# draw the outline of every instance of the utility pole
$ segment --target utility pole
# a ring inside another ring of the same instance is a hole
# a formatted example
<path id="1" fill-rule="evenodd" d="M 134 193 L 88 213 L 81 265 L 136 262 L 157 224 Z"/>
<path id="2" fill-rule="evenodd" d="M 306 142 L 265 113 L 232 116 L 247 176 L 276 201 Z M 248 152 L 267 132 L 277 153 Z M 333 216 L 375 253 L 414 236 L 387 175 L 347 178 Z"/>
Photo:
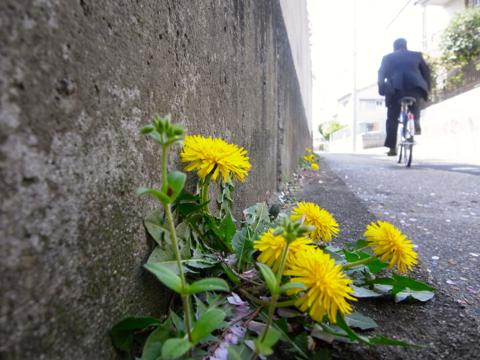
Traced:
<path id="1" fill-rule="evenodd" d="M 356 152 L 357 132 L 357 0 L 353 0 L 353 78 L 352 101 L 352 142 L 353 152 Z"/>

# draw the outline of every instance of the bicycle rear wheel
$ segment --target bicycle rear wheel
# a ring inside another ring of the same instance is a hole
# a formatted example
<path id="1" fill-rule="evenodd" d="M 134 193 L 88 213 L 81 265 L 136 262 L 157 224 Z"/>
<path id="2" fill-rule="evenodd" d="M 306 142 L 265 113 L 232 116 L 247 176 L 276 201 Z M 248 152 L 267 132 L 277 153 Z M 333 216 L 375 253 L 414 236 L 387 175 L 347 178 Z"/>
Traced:
<path id="1" fill-rule="evenodd" d="M 403 161 L 406 167 L 410 167 L 411 165 L 412 160 L 413 144 L 404 144 L 403 143 L 402 148 L 404 148 L 404 155 L 403 153 L 404 158 Z"/>
<path id="2" fill-rule="evenodd" d="M 398 146 L 398 159 L 397 163 L 402 163 L 403 155 L 403 150 L 404 146 L 400 143 Z"/>

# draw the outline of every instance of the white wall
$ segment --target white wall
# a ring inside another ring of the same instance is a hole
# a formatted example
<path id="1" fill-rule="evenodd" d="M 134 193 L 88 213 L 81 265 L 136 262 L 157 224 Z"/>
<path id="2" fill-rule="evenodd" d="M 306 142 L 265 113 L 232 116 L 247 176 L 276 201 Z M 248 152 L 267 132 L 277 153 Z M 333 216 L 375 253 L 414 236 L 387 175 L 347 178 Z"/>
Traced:
<path id="1" fill-rule="evenodd" d="M 422 128 L 422 135 L 419 139 L 423 148 L 434 158 L 480 164 L 480 107 L 478 104 L 480 97 L 480 86 L 474 89 L 429 107 L 422 112 L 421 122 Z"/>
<path id="2" fill-rule="evenodd" d="M 310 130 L 312 133 L 312 71 L 311 54 L 309 34 L 308 16 L 306 0 L 280 0 L 283 16 L 287 31 L 290 45 L 299 83 L 305 110 Z"/>

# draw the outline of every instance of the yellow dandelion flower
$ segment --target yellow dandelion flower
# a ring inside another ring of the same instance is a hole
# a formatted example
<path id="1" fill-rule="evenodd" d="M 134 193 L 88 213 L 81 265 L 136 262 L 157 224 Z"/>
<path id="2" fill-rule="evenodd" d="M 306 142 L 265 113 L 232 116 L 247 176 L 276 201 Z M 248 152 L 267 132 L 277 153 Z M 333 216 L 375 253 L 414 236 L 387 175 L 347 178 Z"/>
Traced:
<path id="1" fill-rule="evenodd" d="M 376 255 L 379 256 L 381 261 L 389 262 L 389 270 L 395 266 L 396 266 L 400 273 L 404 273 L 412 269 L 415 264 L 417 264 L 417 254 L 413 249 L 412 241 L 408 239 L 400 230 L 390 223 L 383 221 L 379 221 L 376 223 L 373 222 L 367 226 L 364 235 L 366 239 Z"/>
<path id="2" fill-rule="evenodd" d="M 314 163 L 311 163 L 310 167 L 312 167 L 310 168 L 316 171 L 320 169 L 319 168 L 318 164 Z"/>
<path id="3" fill-rule="evenodd" d="M 307 162 L 311 162 L 315 161 L 315 154 L 308 154 L 310 155 L 306 155 L 302 158 Z"/>
<path id="4" fill-rule="evenodd" d="M 321 240 L 326 242 L 331 241 L 333 237 L 337 235 L 339 231 L 339 225 L 333 216 L 326 210 L 311 202 L 299 202 L 296 207 L 292 211 L 291 218 L 294 222 L 302 217 L 305 217 L 304 222 L 306 224 L 315 226 L 315 230 L 310 233 L 310 237 L 316 240 Z"/>
<path id="5" fill-rule="evenodd" d="M 261 236 L 258 240 L 254 242 L 254 248 L 262 253 L 258 257 L 259 261 L 271 267 L 273 271 L 277 271 L 280 265 L 280 258 L 284 248 L 288 242 L 280 235 L 277 236 L 273 234 L 273 230 L 271 228 Z M 301 237 L 296 239 L 290 243 L 286 264 L 287 269 L 295 260 L 296 254 L 309 250 L 313 244 L 312 240 Z"/>
<path id="6" fill-rule="evenodd" d="M 305 150 L 306 153 L 311 153 L 312 152 L 312 148 L 311 147 L 307 147 Z"/>
<path id="7" fill-rule="evenodd" d="M 185 167 L 184 171 L 198 171 L 199 178 L 205 178 L 212 173 L 212 180 L 216 181 L 220 175 L 225 181 L 233 178 L 244 181 L 251 167 L 247 153 L 245 149 L 234 144 L 228 143 L 222 139 L 195 135 L 186 137 L 180 156 L 181 161 L 189 164 Z"/>
<path id="8" fill-rule="evenodd" d="M 306 312 L 316 321 L 321 321 L 326 313 L 331 323 L 336 323 L 337 313 L 346 314 L 353 312 L 351 306 L 346 300 L 357 300 L 352 296 L 353 290 L 349 285 L 353 282 L 343 273 L 341 265 L 335 264 L 335 260 L 318 248 L 307 251 L 298 254 L 296 260 L 284 274 L 291 277 L 290 282 L 295 283 L 301 283 L 305 285 L 306 290 L 294 289 L 289 293 L 298 293 L 303 292 L 303 295 L 294 303 L 301 311 Z"/>

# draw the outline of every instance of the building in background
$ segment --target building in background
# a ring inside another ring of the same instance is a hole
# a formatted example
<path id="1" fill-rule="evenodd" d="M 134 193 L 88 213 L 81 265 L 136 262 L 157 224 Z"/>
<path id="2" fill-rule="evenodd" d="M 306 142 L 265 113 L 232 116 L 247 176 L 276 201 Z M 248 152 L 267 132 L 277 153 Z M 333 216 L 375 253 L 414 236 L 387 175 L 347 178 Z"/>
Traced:
<path id="1" fill-rule="evenodd" d="M 377 84 L 375 83 L 357 90 L 357 99 L 356 103 L 357 111 L 357 145 L 359 149 L 382 146 L 385 136 L 385 128 L 386 110 L 384 101 L 384 97 L 378 94 Z M 346 125 L 345 128 L 337 132 L 333 133 L 330 139 L 330 150 L 337 151 L 351 151 L 351 128 L 353 112 L 352 94 L 349 93 L 338 99 L 338 105 L 336 118 L 339 123 Z"/>

